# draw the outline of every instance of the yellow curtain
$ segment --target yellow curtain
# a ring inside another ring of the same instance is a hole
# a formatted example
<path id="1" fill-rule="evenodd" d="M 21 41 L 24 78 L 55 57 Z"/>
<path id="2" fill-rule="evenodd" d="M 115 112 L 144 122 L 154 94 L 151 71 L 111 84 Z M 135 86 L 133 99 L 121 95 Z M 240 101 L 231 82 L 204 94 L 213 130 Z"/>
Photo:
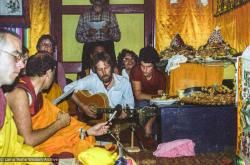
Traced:
<path id="1" fill-rule="evenodd" d="M 234 10 L 217 17 L 213 16 L 216 11 L 216 0 L 210 0 L 207 6 L 203 6 L 199 4 L 197 0 L 178 0 L 178 4 L 170 4 L 169 1 L 163 0 L 156 0 L 156 47 L 158 51 L 164 50 L 165 48 L 169 46 L 171 40 L 176 33 L 179 33 L 185 42 L 185 43 L 195 47 L 196 49 L 200 46 L 205 44 L 209 36 L 217 25 L 221 28 L 221 32 L 224 39 L 227 42 L 234 48 L 240 51 L 244 50 L 250 43 L 250 16 L 250 2 Z"/>
<path id="2" fill-rule="evenodd" d="M 250 43 L 250 36 L 249 38 L 250 32 L 250 17 L 249 19 L 250 11 L 250 3 L 246 3 L 246 4 L 230 12 L 224 14 L 218 17 L 214 17 L 215 24 L 220 26 L 221 28 L 222 36 L 224 37 L 225 41 L 229 43 L 232 47 L 237 49 L 239 51 L 243 51 Z"/>
<path id="3" fill-rule="evenodd" d="M 27 36 L 30 36 L 29 41 L 31 43 L 27 44 L 29 45 L 29 50 L 31 55 L 35 53 L 36 51 L 36 44 L 39 38 L 42 34 L 49 34 L 50 32 L 50 0 L 29 0 L 30 6 L 29 4 L 30 10 L 30 16 L 31 24 L 29 33 L 31 33 Z"/>
<path id="4" fill-rule="evenodd" d="M 168 47 L 173 37 L 176 33 L 180 34 L 186 44 L 193 46 L 197 48 L 202 45 L 205 44 L 211 32 L 214 27 L 213 25 L 212 4 L 210 3 L 206 6 L 204 6 L 197 4 L 198 0 L 178 0 L 178 4 L 170 4 L 168 0 L 156 0 L 156 47 L 158 51 L 164 50 L 167 46 Z"/>

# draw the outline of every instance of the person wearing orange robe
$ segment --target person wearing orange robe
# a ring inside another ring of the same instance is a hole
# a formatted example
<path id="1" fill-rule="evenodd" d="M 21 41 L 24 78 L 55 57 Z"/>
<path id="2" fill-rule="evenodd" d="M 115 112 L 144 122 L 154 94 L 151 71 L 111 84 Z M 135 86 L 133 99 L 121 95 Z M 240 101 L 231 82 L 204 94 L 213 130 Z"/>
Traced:
<path id="1" fill-rule="evenodd" d="M 24 144 L 23 137 L 19 136 L 17 132 L 17 128 L 14 121 L 12 112 L 11 112 L 10 108 L 7 103 L 6 98 L 2 90 L 2 85 L 11 85 L 15 80 L 21 70 L 25 66 L 24 61 L 24 56 L 21 52 L 21 40 L 17 34 L 6 30 L 0 29 L 0 154 L 1 160 L 0 164 L 13 164 L 17 165 L 28 164 L 48 164 L 51 162 L 33 162 L 31 161 L 35 156 L 36 160 L 46 161 L 45 160 L 46 155 L 42 152 L 38 152 L 32 147 Z M 5 160 L 9 160 L 8 162 L 4 162 Z M 22 161 L 18 161 L 17 156 L 20 160 Z"/>
<path id="2" fill-rule="evenodd" d="M 63 152 L 70 152 L 76 157 L 80 152 L 94 145 L 95 144 L 95 140 L 94 136 L 98 136 L 107 133 L 109 126 L 106 126 L 107 122 L 97 124 L 91 127 L 84 123 L 80 122 L 69 116 L 69 114 L 63 112 L 49 101 L 48 99 L 41 94 L 45 90 L 51 86 L 55 72 L 56 61 L 50 55 L 45 52 L 38 52 L 37 54 L 29 58 L 26 68 L 26 77 L 22 77 L 19 83 L 15 89 L 6 96 L 12 109 L 19 134 L 23 136 L 25 143 L 34 146 L 37 150 L 42 151 L 50 155 L 55 154 L 59 154 Z M 83 128 L 85 134 L 90 136 L 83 137 L 82 134 L 80 139 L 80 128 Z"/>
<path id="3" fill-rule="evenodd" d="M 63 94 L 61 87 L 58 84 L 58 83 L 53 82 L 52 85 L 49 90 L 48 90 L 44 92 L 43 91 L 43 96 L 47 98 L 48 100 L 52 101 L 54 100 Z M 65 100 L 61 101 L 59 104 L 55 105 L 61 110 L 64 112 L 69 112 L 69 104 L 67 100 Z"/>

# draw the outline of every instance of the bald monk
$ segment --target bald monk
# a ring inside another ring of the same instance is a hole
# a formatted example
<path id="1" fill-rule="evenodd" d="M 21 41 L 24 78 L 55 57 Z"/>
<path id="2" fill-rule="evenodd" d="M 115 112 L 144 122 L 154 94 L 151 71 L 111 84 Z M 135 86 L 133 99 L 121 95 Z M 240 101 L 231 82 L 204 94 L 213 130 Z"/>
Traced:
<path id="1" fill-rule="evenodd" d="M 108 127 L 104 125 L 107 123 L 100 123 L 92 127 L 89 126 L 70 117 L 68 113 L 63 112 L 55 106 L 46 98 L 41 95 L 42 91 L 47 89 L 51 86 L 55 72 L 56 62 L 50 55 L 45 52 L 39 52 L 28 59 L 26 70 L 26 77 L 22 77 L 16 88 L 10 93 L 7 96 L 8 101 L 12 109 L 19 134 L 23 136 L 25 143 L 34 146 L 37 150 L 42 151 L 50 155 L 55 154 L 59 154 L 63 152 L 70 152 L 76 157 L 80 152 L 94 145 L 95 144 L 95 140 L 94 136 L 102 135 L 107 133 Z M 86 136 L 80 139 L 80 128 L 83 128 Z"/>
<path id="2" fill-rule="evenodd" d="M 24 57 L 21 51 L 22 46 L 21 41 L 18 35 L 12 32 L 5 30 L 0 29 L 0 34 L 0 157 L 9 157 L 13 161 L 15 157 L 45 157 L 46 155 L 41 152 L 35 151 L 33 147 L 23 144 L 23 138 L 17 134 L 17 129 L 15 123 L 13 119 L 13 115 L 7 103 L 1 87 L 4 85 L 11 85 L 19 74 L 21 69 L 24 68 Z M 47 164 L 50 162 L 11 162 L 16 165 L 23 164 Z M 10 164 L 9 162 L 5 164 Z"/>

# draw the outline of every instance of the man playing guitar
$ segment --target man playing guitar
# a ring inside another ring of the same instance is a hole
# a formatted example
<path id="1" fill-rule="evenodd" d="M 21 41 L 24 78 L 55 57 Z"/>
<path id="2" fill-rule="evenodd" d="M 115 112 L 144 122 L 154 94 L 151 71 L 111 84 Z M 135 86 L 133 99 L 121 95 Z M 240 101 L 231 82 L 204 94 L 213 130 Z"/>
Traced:
<path id="1" fill-rule="evenodd" d="M 85 104 L 77 97 L 76 92 L 80 90 L 87 90 L 92 95 L 100 93 L 104 93 L 108 97 L 109 107 L 113 108 L 119 104 L 123 107 L 129 106 L 129 108 L 134 108 L 134 99 L 132 90 L 130 82 L 125 78 L 121 76 L 114 73 L 114 65 L 110 57 L 111 56 L 104 52 L 102 52 L 93 57 L 93 65 L 92 67 L 93 73 L 79 80 L 73 82 L 69 84 L 63 89 L 65 93 L 73 88 L 75 92 L 73 93 L 72 98 L 73 100 L 88 117 L 96 118 L 96 114 L 94 112 L 94 107 L 90 105 Z M 119 118 L 126 118 L 126 113 L 122 112 Z"/>

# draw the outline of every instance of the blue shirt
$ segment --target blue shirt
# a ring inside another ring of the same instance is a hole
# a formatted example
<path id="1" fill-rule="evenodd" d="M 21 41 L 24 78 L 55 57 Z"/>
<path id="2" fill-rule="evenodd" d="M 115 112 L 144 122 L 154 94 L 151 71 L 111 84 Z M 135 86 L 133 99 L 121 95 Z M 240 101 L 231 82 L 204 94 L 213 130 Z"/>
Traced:
<path id="1" fill-rule="evenodd" d="M 122 69 L 122 74 L 121 75 L 129 80 L 129 76 L 125 69 Z"/>
<path id="2" fill-rule="evenodd" d="M 64 92 L 66 92 L 72 88 L 76 91 L 81 90 L 87 90 L 92 94 L 103 93 L 107 95 L 109 102 L 109 106 L 112 108 L 119 104 L 123 106 L 121 107 L 126 107 L 127 104 L 130 108 L 134 108 L 134 98 L 132 90 L 131 85 L 128 79 L 127 79 L 122 76 L 115 74 L 113 74 L 114 79 L 114 83 L 112 87 L 108 89 L 105 88 L 103 83 L 99 78 L 96 73 L 93 73 L 79 80 L 73 82 L 64 87 Z"/>

